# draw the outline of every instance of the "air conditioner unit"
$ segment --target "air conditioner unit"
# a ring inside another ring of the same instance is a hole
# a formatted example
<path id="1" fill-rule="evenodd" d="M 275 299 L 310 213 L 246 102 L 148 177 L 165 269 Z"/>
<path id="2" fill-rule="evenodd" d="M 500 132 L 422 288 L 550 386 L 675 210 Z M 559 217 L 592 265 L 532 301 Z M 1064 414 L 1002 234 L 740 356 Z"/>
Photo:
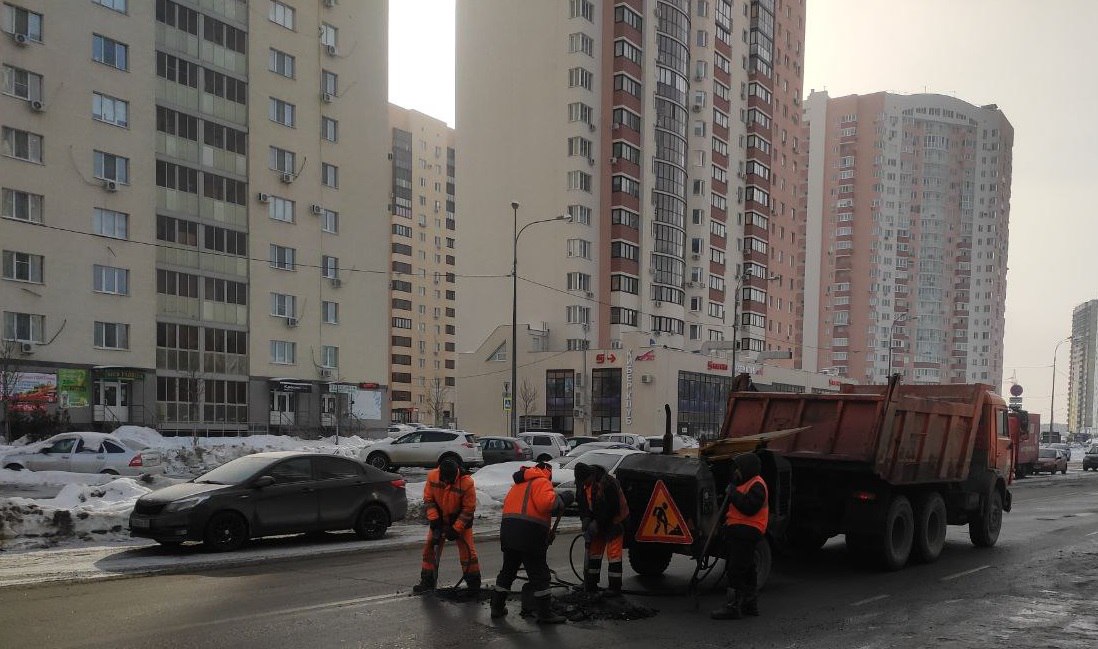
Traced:
<path id="1" fill-rule="evenodd" d="M 596 126 L 595 124 L 590 123 L 588 124 L 589 128 L 590 133 L 591 132 L 595 132 L 597 127 Z"/>
<path id="2" fill-rule="evenodd" d="M 23 46 L 27 45 L 29 39 L 27 35 L 22 33 L 12 33 L 11 36 L 12 40 L 19 46 Z"/>
<path id="3" fill-rule="evenodd" d="M 334 288 L 341 288 L 342 284 L 342 280 L 339 278 L 330 278 L 330 285 Z"/>
<path id="4" fill-rule="evenodd" d="M 334 99 L 334 95 L 330 93 L 321 93 L 321 100 L 325 103 L 332 103 Z"/>
<path id="5" fill-rule="evenodd" d="M 102 185 L 105 190 L 109 192 L 118 192 L 118 185 L 116 181 L 112 180 L 103 180 Z"/>
<path id="6" fill-rule="evenodd" d="M 702 112 L 702 106 L 698 104 L 694 104 L 692 108 L 693 112 L 698 113 Z"/>
<path id="7" fill-rule="evenodd" d="M 618 162 L 618 158 L 616 157 L 611 157 L 610 160 L 610 164 L 617 164 Z"/>
<path id="8" fill-rule="evenodd" d="M 653 383 L 654 379 L 653 375 L 649 374 L 642 374 L 640 378 L 641 378 L 641 383 L 645 384 L 649 384 Z"/>
<path id="9" fill-rule="evenodd" d="M 294 174 L 286 172 L 283 172 L 280 177 L 281 182 L 288 184 L 292 183 L 294 180 Z"/>
<path id="10" fill-rule="evenodd" d="M 662 307 L 662 301 L 658 301 L 658 300 L 654 302 L 654 306 L 655 308 L 659 308 Z"/>
<path id="11" fill-rule="evenodd" d="M 691 259 L 695 260 L 699 260 L 700 258 L 700 254 L 696 253 L 692 253 L 691 255 Z"/>
<path id="12" fill-rule="evenodd" d="M 695 81 L 703 81 L 705 77 L 704 76 L 704 75 L 699 73 L 695 75 Z"/>
<path id="13" fill-rule="evenodd" d="M 299 318 L 291 316 L 286 318 L 285 323 L 287 327 L 297 327 L 299 323 Z"/>
<path id="14" fill-rule="evenodd" d="M 594 157 L 589 157 L 588 160 L 588 162 L 590 166 L 594 166 L 595 162 L 595 161 Z"/>
<path id="15" fill-rule="evenodd" d="M 336 56 L 337 54 L 337 47 L 334 45 L 326 45 L 326 51 L 329 56 Z"/>
<path id="16" fill-rule="evenodd" d="M 622 343 L 620 339 L 611 339 L 611 343 L 610 345 L 611 349 L 622 349 Z"/>
<path id="17" fill-rule="evenodd" d="M 583 418 L 585 415 L 584 409 L 577 408 L 573 410 L 573 417 L 576 418 Z"/>
<path id="18" fill-rule="evenodd" d="M 42 112 L 46 109 L 44 103 L 40 100 L 29 100 L 28 103 L 31 109 L 36 112 Z"/>
<path id="19" fill-rule="evenodd" d="M 588 291 L 585 293 L 585 297 L 589 299 L 593 299 L 594 297 L 594 293 L 590 291 Z"/>
<path id="20" fill-rule="evenodd" d="M 310 209 L 312 214 L 316 215 L 320 215 L 323 213 L 323 209 L 321 205 L 317 204 L 312 204 Z"/>
<path id="21" fill-rule="evenodd" d="M 34 344 L 29 342 L 24 342 L 19 344 L 19 349 L 22 354 L 29 355 L 34 353 Z"/>
<path id="22" fill-rule="evenodd" d="M 318 370 L 319 377 L 322 379 L 328 380 L 332 379 L 334 374 L 332 369 L 322 368 Z"/>
<path id="23" fill-rule="evenodd" d="M 618 130 L 621 126 L 621 124 L 616 122 L 612 124 L 612 130 Z"/>
<path id="24" fill-rule="evenodd" d="M 269 203 L 271 198 L 269 194 L 261 192 L 257 194 L 257 200 L 262 203 Z"/>
<path id="25" fill-rule="evenodd" d="M 587 332 L 590 330 L 590 324 L 588 323 L 582 323 L 581 325 L 582 331 Z"/>

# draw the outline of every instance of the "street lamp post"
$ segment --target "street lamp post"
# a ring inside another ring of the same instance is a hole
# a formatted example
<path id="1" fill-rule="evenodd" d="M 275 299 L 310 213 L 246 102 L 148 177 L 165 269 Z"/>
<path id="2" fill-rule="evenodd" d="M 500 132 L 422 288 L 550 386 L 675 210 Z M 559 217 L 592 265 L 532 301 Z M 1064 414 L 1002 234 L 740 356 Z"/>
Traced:
<path id="1" fill-rule="evenodd" d="M 512 305 L 510 358 L 511 362 L 511 377 L 509 389 L 510 405 L 510 435 L 516 438 L 518 434 L 518 422 L 515 398 L 517 387 L 517 247 L 519 238 L 523 231 L 535 224 L 558 221 L 572 222 L 571 215 L 559 215 L 555 217 L 533 221 L 524 225 L 520 230 L 518 226 L 518 210 L 520 206 L 519 202 L 512 201 L 511 205 L 513 212 L 513 260 L 511 276 L 512 280 Z"/>
<path id="2" fill-rule="evenodd" d="M 887 377 L 891 377 L 893 364 L 893 354 L 895 330 L 896 325 L 911 320 L 915 320 L 919 317 L 915 316 L 910 318 L 909 319 L 907 313 L 901 313 L 893 320 L 890 326 L 889 352 L 888 357 Z"/>
<path id="3" fill-rule="evenodd" d="M 742 290 L 743 286 L 751 277 L 755 276 L 763 278 L 764 276 L 750 272 L 745 265 L 744 269 L 738 277 L 735 291 L 734 304 L 733 321 L 732 325 L 733 331 L 732 359 L 732 367 L 734 376 L 738 372 L 736 364 L 737 355 L 737 351 L 740 345 L 740 340 L 738 334 L 738 330 L 740 326 L 740 307 L 742 300 Z M 770 274 L 764 278 L 767 282 L 779 279 L 779 276 L 775 274 Z"/>
<path id="4" fill-rule="evenodd" d="M 1048 435 L 1048 442 L 1052 441 L 1053 426 L 1054 418 L 1055 387 L 1056 367 L 1057 356 L 1059 347 L 1064 343 L 1072 339 L 1072 336 L 1068 336 L 1057 343 L 1054 350 L 1052 369 L 1052 379 L 1050 403 L 1050 411 Z"/>

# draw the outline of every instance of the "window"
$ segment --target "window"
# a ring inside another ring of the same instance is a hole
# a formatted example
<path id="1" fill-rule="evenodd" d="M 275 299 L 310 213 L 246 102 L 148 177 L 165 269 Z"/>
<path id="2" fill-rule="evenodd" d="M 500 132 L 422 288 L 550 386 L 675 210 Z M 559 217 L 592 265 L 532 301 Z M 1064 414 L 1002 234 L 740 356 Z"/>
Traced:
<path id="1" fill-rule="evenodd" d="M 156 125 L 157 131 L 194 141 L 198 141 L 199 133 L 199 122 L 197 117 L 169 109 L 161 106 L 156 106 Z M 212 124 L 208 122 L 208 126 Z"/>
<path id="2" fill-rule="evenodd" d="M 323 139 L 332 142 L 338 141 L 338 121 L 328 117 L 321 117 L 321 129 Z"/>
<path id="3" fill-rule="evenodd" d="M 270 315 L 277 317 L 291 318 L 296 316 L 296 296 L 287 294 L 270 292 Z"/>
<path id="4" fill-rule="evenodd" d="M 592 110 L 591 107 L 581 102 L 574 102 L 569 104 L 568 108 L 569 122 L 576 122 L 591 123 Z"/>
<path id="5" fill-rule="evenodd" d="M 395 328 L 408 329 L 412 329 L 412 320 L 408 318 L 398 317 L 392 317 L 392 327 Z"/>
<path id="6" fill-rule="evenodd" d="M 592 142 L 585 138 L 577 136 L 568 138 L 568 156 L 578 156 L 586 158 L 591 157 L 592 149 Z"/>
<path id="7" fill-rule="evenodd" d="M 338 96 L 338 75 L 329 71 L 325 70 L 322 73 L 322 92 L 327 95 Z"/>
<path id="8" fill-rule="evenodd" d="M 247 104 L 248 94 L 247 83 L 243 81 L 214 71 L 205 67 L 203 74 L 204 83 L 203 88 L 204 92 L 242 105 Z"/>
<path id="9" fill-rule="evenodd" d="M 242 131 L 210 121 L 204 121 L 203 126 L 204 131 L 203 140 L 204 144 L 235 153 L 241 155 L 247 155 L 247 134 Z"/>
<path id="10" fill-rule="evenodd" d="M 4 126 L 2 130 L 3 148 L 3 155 L 9 157 L 39 164 L 43 162 L 43 137 L 37 134 Z"/>
<path id="11" fill-rule="evenodd" d="M 585 172 L 575 170 L 567 173 L 567 189 L 572 190 L 578 190 L 587 192 L 591 192 L 592 180 L 592 176 Z"/>
<path id="12" fill-rule="evenodd" d="M 634 197 L 639 197 L 640 193 L 640 183 L 634 179 L 621 175 L 614 175 L 612 178 L 612 191 L 624 193 Z"/>
<path id="13" fill-rule="evenodd" d="M 204 299 L 208 301 L 219 302 L 229 304 L 247 305 L 247 300 L 248 286 L 244 283 L 206 277 L 204 283 Z"/>
<path id="14" fill-rule="evenodd" d="M 333 48 L 337 46 L 337 41 L 338 29 L 330 24 L 322 23 L 320 30 L 320 42 L 324 45 Z"/>
<path id="15" fill-rule="evenodd" d="M 157 51 L 156 56 L 156 73 L 160 77 L 173 82 L 193 88 L 198 87 L 200 65 Z"/>
<path id="16" fill-rule="evenodd" d="M 330 233 L 338 233 L 339 225 L 339 213 L 332 210 L 326 209 L 322 209 L 320 217 L 322 231 Z M 411 236 L 410 231 L 407 236 Z"/>
<path id="17" fill-rule="evenodd" d="M 296 345 L 294 342 L 275 340 L 270 340 L 270 362 L 274 364 L 294 364 L 296 361 Z"/>
<path id="18" fill-rule="evenodd" d="M 573 305 L 566 307 L 566 321 L 570 324 L 588 324 L 590 320 L 590 308 L 578 305 Z"/>
<path id="19" fill-rule="evenodd" d="M 281 26 L 291 30 L 295 30 L 295 9 L 283 3 L 276 0 L 271 0 L 269 11 L 269 20 Z"/>
<path id="20" fill-rule="evenodd" d="M 129 349 L 129 339 L 128 341 L 129 328 L 129 324 L 100 322 L 96 321 L 94 324 L 94 346 L 100 348 L 125 350 Z"/>
<path id="21" fill-rule="evenodd" d="M 623 241 L 613 241 L 611 244 L 611 257 L 627 259 L 635 261 L 638 259 L 639 249 L 636 245 Z"/>
<path id="22" fill-rule="evenodd" d="M 571 291 L 590 291 L 591 282 L 590 284 L 591 277 L 589 274 L 578 272 L 567 273 L 567 288 Z"/>
<path id="23" fill-rule="evenodd" d="M 198 194 L 198 170 L 163 161 L 158 160 L 155 165 L 155 181 L 157 186 L 179 191 Z"/>
<path id="24" fill-rule="evenodd" d="M 612 324 L 631 326 L 636 327 L 638 322 L 638 312 L 632 309 L 621 307 L 611 307 L 610 320 Z"/>
<path id="25" fill-rule="evenodd" d="M 619 90 L 638 98 L 641 96 L 642 88 L 641 83 L 632 77 L 620 73 L 615 75 L 614 80 L 614 89 Z"/>
<path id="26" fill-rule="evenodd" d="M 211 199 L 233 203 L 239 205 L 245 205 L 247 200 L 247 183 L 221 176 L 207 171 L 203 173 L 203 196 Z"/>
<path id="27" fill-rule="evenodd" d="M 339 348 L 335 346 L 323 345 L 321 349 L 321 366 L 327 368 L 337 368 L 339 364 L 338 361 L 338 356 Z"/>
<path id="28" fill-rule="evenodd" d="M 276 49 L 270 47 L 269 54 L 269 70 L 275 73 L 291 79 L 295 77 L 295 57 L 291 55 Z"/>
<path id="29" fill-rule="evenodd" d="M 98 265 L 93 265 L 93 290 L 98 293 L 104 293 L 118 295 L 128 295 L 129 272 L 128 269 Z"/>
<path id="30" fill-rule="evenodd" d="M 199 32 L 199 19 L 200 15 L 197 11 L 180 5 L 170 0 L 156 0 L 156 20 L 160 22 L 188 33 L 197 36 Z"/>
<path id="31" fill-rule="evenodd" d="M 622 57 L 638 65 L 642 65 L 643 61 L 642 51 L 632 43 L 624 39 L 617 39 L 614 44 L 614 53 L 615 57 Z"/>
<path id="32" fill-rule="evenodd" d="M 98 62 L 114 67 L 120 70 L 128 70 L 128 45 L 100 35 L 96 34 L 93 37 L 93 59 Z"/>
<path id="33" fill-rule="evenodd" d="M 2 83 L 2 92 L 11 96 L 30 101 L 42 99 L 42 88 L 43 76 L 5 64 L 2 69 L 3 76 Z"/>
<path id="34" fill-rule="evenodd" d="M 591 72 L 581 67 L 574 67 L 569 70 L 568 76 L 569 82 L 569 87 L 581 87 L 588 90 L 592 90 L 593 75 Z"/>
<path id="35" fill-rule="evenodd" d="M 127 8 L 128 0 L 92 0 L 95 3 L 120 13 L 127 13 Z"/>
<path id="36" fill-rule="evenodd" d="M 593 22 L 594 16 L 594 6 L 591 0 L 569 0 L 569 14 L 570 18 L 582 18 Z"/>
<path id="37" fill-rule="evenodd" d="M 623 208 L 614 208 L 612 211 L 612 224 L 621 225 L 634 229 L 639 229 L 639 215 L 635 212 L 631 210 Z"/>
<path id="38" fill-rule="evenodd" d="M 220 227 L 205 225 L 203 229 L 203 249 L 244 257 L 248 255 L 247 233 Z M 181 225 L 185 225 L 197 227 L 197 224 L 183 221 L 179 221 Z"/>
<path id="39" fill-rule="evenodd" d="M 270 267 L 282 270 L 296 270 L 296 265 L 295 260 L 296 252 L 294 248 L 281 246 L 274 244 L 270 244 L 269 251 L 269 259 Z"/>
<path id="40" fill-rule="evenodd" d="M 203 38 L 207 41 L 244 55 L 247 50 L 247 33 L 208 16 L 204 16 Z"/>
<path id="41" fill-rule="evenodd" d="M 624 5 L 619 5 L 615 7 L 614 18 L 616 23 L 624 23 L 639 31 L 642 31 L 643 20 L 640 14 L 629 7 Z"/>
<path id="42" fill-rule="evenodd" d="M 44 257 L 40 255 L 4 250 L 2 254 L 3 272 L 3 279 L 37 283 L 43 283 L 43 275 Z"/>
<path id="43" fill-rule="evenodd" d="M 569 205 L 567 209 L 567 213 L 572 219 L 573 223 L 588 225 L 590 224 L 591 208 L 583 205 Z M 452 248 L 454 247 L 452 238 L 447 238 L 447 247 Z"/>
<path id="44" fill-rule="evenodd" d="M 572 53 L 583 53 L 592 56 L 593 52 L 594 39 L 588 35 L 581 32 L 576 32 L 569 35 L 569 51 Z"/>
<path id="45" fill-rule="evenodd" d="M 4 4 L 3 27 L 4 31 L 10 34 L 24 35 L 29 40 L 36 42 L 42 42 L 42 33 L 43 19 L 42 15 L 10 4 Z"/>
<path id="46" fill-rule="evenodd" d="M 570 257 L 577 257 L 589 259 L 591 258 L 591 242 L 583 239 L 569 239 L 567 242 L 567 255 Z"/>
<path id="47" fill-rule="evenodd" d="M 282 149 L 274 146 L 269 146 L 269 157 L 268 161 L 269 169 L 292 175 L 296 173 L 296 157 L 294 152 Z"/>
<path id="48" fill-rule="evenodd" d="M 45 315 L 4 311 L 4 340 L 12 340 L 22 342 L 31 342 L 42 343 L 45 339 Z"/>
<path id="49" fill-rule="evenodd" d="M 636 295 L 639 294 L 639 279 L 633 276 L 618 274 L 611 274 L 611 291 L 618 292 L 622 292 Z"/>
<path id="50" fill-rule="evenodd" d="M 44 218 L 44 196 L 14 189 L 2 188 L 2 205 L 0 205 L 0 217 L 41 224 Z"/>
<path id="51" fill-rule="evenodd" d="M 95 92 L 93 95 L 93 118 L 99 121 L 122 127 L 128 127 L 128 102 L 123 100 L 112 97 Z"/>
<path id="52" fill-rule="evenodd" d="M 295 126 L 295 106 L 291 104 L 272 97 L 269 100 L 268 116 L 270 120 L 291 128 Z"/>
<path id="53" fill-rule="evenodd" d="M 322 175 L 322 183 L 326 186 L 333 188 L 338 188 L 338 167 L 334 165 L 326 163 L 322 163 L 321 167 Z"/>
<path id="54" fill-rule="evenodd" d="M 617 141 L 612 144 L 612 157 L 630 162 L 640 165 L 640 150 L 636 147 L 624 141 Z"/>
<path id="55" fill-rule="evenodd" d="M 129 184 L 129 160 L 130 159 L 101 151 L 94 151 L 94 177 L 104 180 L 111 180 L 123 184 Z"/>
<path id="56" fill-rule="evenodd" d="M 640 131 L 641 127 L 641 117 L 632 111 L 625 108 L 614 108 L 612 115 L 612 119 L 615 126 L 620 125 L 635 131 Z"/>
<path id="57" fill-rule="evenodd" d="M 329 279 L 336 279 L 339 275 L 339 261 L 338 257 L 330 256 L 326 255 L 322 257 L 321 272 L 322 277 Z"/>
<path id="58" fill-rule="evenodd" d="M 337 302 L 327 301 L 322 301 L 322 321 L 326 324 L 338 324 L 339 320 L 339 305 Z"/>
<path id="59" fill-rule="evenodd" d="M 295 205 L 294 201 L 282 198 L 271 196 L 268 210 L 270 219 L 286 222 L 294 223 L 294 211 Z"/>

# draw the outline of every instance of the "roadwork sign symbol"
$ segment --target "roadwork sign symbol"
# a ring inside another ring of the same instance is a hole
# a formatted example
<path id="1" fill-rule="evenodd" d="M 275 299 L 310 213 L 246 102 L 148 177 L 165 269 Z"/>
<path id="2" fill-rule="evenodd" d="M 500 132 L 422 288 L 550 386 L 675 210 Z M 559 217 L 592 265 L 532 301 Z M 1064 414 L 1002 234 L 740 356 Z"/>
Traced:
<path id="1" fill-rule="evenodd" d="M 637 529 L 635 537 L 636 541 L 647 542 L 681 544 L 693 544 L 693 537 L 685 519 L 672 499 L 664 482 L 660 480 L 656 484 L 644 515 Z"/>

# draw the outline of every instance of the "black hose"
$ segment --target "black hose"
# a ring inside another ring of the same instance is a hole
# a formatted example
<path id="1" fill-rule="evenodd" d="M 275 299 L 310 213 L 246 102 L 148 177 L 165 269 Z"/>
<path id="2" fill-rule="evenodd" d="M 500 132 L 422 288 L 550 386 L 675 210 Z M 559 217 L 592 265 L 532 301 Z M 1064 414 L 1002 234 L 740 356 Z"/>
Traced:
<path id="1" fill-rule="evenodd" d="M 674 596 L 688 594 L 692 591 L 689 585 L 685 592 L 673 591 L 654 591 L 642 590 L 622 589 L 621 593 L 637 596 Z M 704 563 L 707 558 L 703 557 L 700 561 L 705 573 L 692 582 L 694 589 L 705 580 L 721 560 L 718 558 L 713 558 L 712 563 L 706 568 Z M 569 562 L 573 573 L 582 584 L 583 578 L 579 573 L 574 562 L 574 548 L 577 542 L 584 536 L 580 532 L 573 540 L 570 546 L 569 553 Z M 572 587 L 578 588 L 581 584 L 567 584 Z M 551 571 L 555 575 L 555 571 Z"/>

